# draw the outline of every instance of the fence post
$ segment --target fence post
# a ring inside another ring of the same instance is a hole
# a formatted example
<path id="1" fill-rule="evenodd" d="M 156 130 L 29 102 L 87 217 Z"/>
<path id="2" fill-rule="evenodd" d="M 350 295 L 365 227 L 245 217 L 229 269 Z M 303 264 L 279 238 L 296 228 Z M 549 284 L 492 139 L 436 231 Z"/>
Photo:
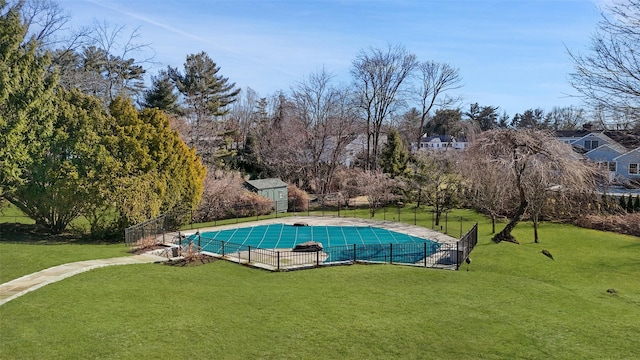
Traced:
<path id="1" fill-rule="evenodd" d="M 316 266 L 319 266 L 319 250 L 317 250 L 316 253 Z"/>
<path id="2" fill-rule="evenodd" d="M 277 254 L 277 270 L 280 270 L 280 251 L 278 251 Z"/>
<path id="3" fill-rule="evenodd" d="M 393 245 L 394 244 L 390 243 L 390 264 L 393 264 Z"/>
<path id="4" fill-rule="evenodd" d="M 459 249 L 460 243 L 460 241 L 459 241 L 457 242 L 456 243 L 456 270 L 459 270 L 459 268 L 461 261 Z"/>
<path id="5" fill-rule="evenodd" d="M 459 238 L 462 238 L 462 223 L 463 219 L 464 218 L 460 217 L 460 233 Z"/>
<path id="6" fill-rule="evenodd" d="M 196 233 L 198 237 L 198 248 L 200 252 L 202 250 L 201 243 L 201 236 L 199 231 L 199 229 Z"/>
<path id="7" fill-rule="evenodd" d="M 426 268 L 427 264 L 427 243 L 425 242 L 423 243 L 424 247 L 423 245 L 424 261 L 424 265 Z"/>
<path id="8" fill-rule="evenodd" d="M 225 243 L 226 242 L 222 241 L 221 246 L 222 255 L 224 258 L 225 254 Z"/>
<path id="9" fill-rule="evenodd" d="M 445 212 L 445 234 L 448 234 L 448 212 Z"/>
<path id="10" fill-rule="evenodd" d="M 248 263 L 251 263 L 251 246 L 248 246 Z"/>
<path id="11" fill-rule="evenodd" d="M 357 245 L 355 244 L 353 244 L 353 262 L 355 263 L 357 260 Z"/>

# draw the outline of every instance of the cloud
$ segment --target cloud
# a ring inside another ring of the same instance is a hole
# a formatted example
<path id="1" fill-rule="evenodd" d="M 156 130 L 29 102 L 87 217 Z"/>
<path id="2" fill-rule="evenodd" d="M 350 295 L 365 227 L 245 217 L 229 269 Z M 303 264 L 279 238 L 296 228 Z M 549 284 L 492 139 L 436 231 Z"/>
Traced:
<path id="1" fill-rule="evenodd" d="M 95 5 L 114 11 L 149 24 L 159 27 L 174 33 L 180 35 L 205 43 L 209 43 L 208 39 L 189 33 L 166 24 L 159 22 L 149 18 L 130 11 L 123 10 L 116 6 L 112 6 L 96 0 L 86 0 Z"/>

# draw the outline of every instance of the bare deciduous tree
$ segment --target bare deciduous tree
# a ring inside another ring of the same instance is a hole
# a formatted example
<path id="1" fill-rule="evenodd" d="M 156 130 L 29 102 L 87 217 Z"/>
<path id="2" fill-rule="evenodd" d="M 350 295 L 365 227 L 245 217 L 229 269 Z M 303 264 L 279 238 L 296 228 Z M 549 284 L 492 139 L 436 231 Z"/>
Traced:
<path id="1" fill-rule="evenodd" d="M 62 9 L 59 3 L 52 0 L 23 0 L 21 1 L 12 1 L 16 3 L 23 3 L 21 12 L 22 14 L 23 22 L 31 36 L 45 48 L 50 48 L 58 43 L 62 40 L 56 37 L 65 27 L 70 19 L 70 15 Z"/>
<path id="2" fill-rule="evenodd" d="M 422 200 L 432 207 L 436 216 L 435 221 L 435 225 L 439 225 L 441 215 L 458 205 L 459 196 L 461 188 L 461 178 L 457 173 L 455 164 L 457 154 L 450 151 L 436 151 L 434 152 L 421 152 L 417 153 L 412 164 L 413 168 L 412 185 L 418 192 L 418 206 Z"/>
<path id="3" fill-rule="evenodd" d="M 450 90 L 460 88 L 461 78 L 459 74 L 459 69 L 454 68 L 446 63 L 440 63 L 432 61 L 426 61 L 417 65 L 418 71 L 418 88 L 417 93 L 419 101 L 420 111 L 420 120 L 415 139 L 419 144 L 428 117 L 434 106 L 445 107 L 456 102 L 458 99 L 450 97 L 440 98 L 440 95 Z"/>
<path id="4" fill-rule="evenodd" d="M 320 194 L 326 194 L 331 183 L 334 174 L 342 159 L 345 147 L 356 137 L 356 113 L 350 101 L 350 94 L 348 90 L 335 87 L 331 84 L 332 76 L 324 69 L 311 75 L 292 89 L 292 99 L 294 106 L 295 118 L 302 124 L 304 140 L 302 144 L 306 146 L 301 153 L 304 157 L 302 166 L 307 169 L 307 174 L 312 190 Z"/>
<path id="5" fill-rule="evenodd" d="M 616 0 L 602 12 L 602 19 L 592 37 L 588 53 L 583 54 L 567 50 L 574 63 L 575 72 L 570 75 L 570 82 L 584 100 L 595 108 L 604 106 L 617 112 L 630 112 L 634 114 L 636 125 L 640 119 L 640 61 L 638 57 L 640 53 L 640 0 Z"/>
<path id="6" fill-rule="evenodd" d="M 374 217 L 376 210 L 390 201 L 394 200 L 396 194 L 393 194 L 393 190 L 398 184 L 398 180 L 391 179 L 385 174 L 379 171 L 359 170 L 357 176 L 357 181 L 362 193 L 366 196 L 369 203 L 371 217 Z"/>
<path id="7" fill-rule="evenodd" d="M 243 194 L 247 191 L 243 186 L 244 181 L 239 172 L 233 172 L 217 170 L 207 172 L 204 182 L 203 195 L 197 211 L 197 218 L 204 219 L 215 219 L 224 217 L 233 207 L 238 205 Z"/>
<path id="8" fill-rule="evenodd" d="M 361 51 L 353 62 L 353 66 L 351 71 L 354 81 L 357 102 L 367 125 L 367 145 L 365 165 L 368 169 L 376 169 L 377 165 L 380 142 L 381 129 L 384 122 L 389 120 L 390 115 L 402 97 L 402 86 L 417 65 L 417 61 L 415 55 L 408 53 L 404 47 L 388 45 L 387 49 L 371 48 L 367 51 Z"/>
<path id="9" fill-rule="evenodd" d="M 559 142 L 550 132 L 530 129 L 515 130 L 511 129 L 502 129 L 483 132 L 467 150 L 468 154 L 479 171 L 499 171 L 503 182 L 513 187 L 513 193 L 506 195 L 517 199 L 517 205 L 512 218 L 505 228 L 493 237 L 494 242 L 506 241 L 517 242 L 511 233 L 529 207 L 529 202 L 540 190 L 540 185 L 547 191 L 570 192 L 586 192 L 595 190 L 595 178 L 593 169 L 589 164 L 577 158 L 569 145 Z"/>
<path id="10" fill-rule="evenodd" d="M 552 130 L 575 130 L 579 129 L 587 122 L 586 117 L 586 113 L 583 108 L 578 108 L 571 106 L 566 107 L 554 107 L 551 111 L 547 113 L 545 121 Z"/>

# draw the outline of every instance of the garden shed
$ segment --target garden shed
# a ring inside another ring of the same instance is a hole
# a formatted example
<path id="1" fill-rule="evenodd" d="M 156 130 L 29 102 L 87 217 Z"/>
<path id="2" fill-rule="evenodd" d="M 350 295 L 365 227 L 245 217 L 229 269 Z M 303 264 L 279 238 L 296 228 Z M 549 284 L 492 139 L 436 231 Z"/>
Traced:
<path id="1" fill-rule="evenodd" d="M 264 197 L 271 199 L 275 202 L 276 212 L 288 212 L 288 193 L 287 184 L 278 178 L 270 178 L 268 179 L 264 179 L 250 180 L 246 181 L 245 186 L 250 190 Z"/>

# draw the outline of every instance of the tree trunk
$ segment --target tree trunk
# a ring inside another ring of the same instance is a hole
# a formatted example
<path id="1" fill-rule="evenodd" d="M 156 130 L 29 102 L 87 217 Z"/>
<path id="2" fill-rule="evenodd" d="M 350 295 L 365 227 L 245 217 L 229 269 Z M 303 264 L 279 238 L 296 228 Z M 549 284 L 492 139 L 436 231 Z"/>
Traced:
<path id="1" fill-rule="evenodd" d="M 491 234 L 495 234 L 496 215 L 492 213 L 491 216 L 492 226 L 492 230 Z"/>
<path id="2" fill-rule="evenodd" d="M 522 199 L 520 205 L 517 210 L 513 218 L 505 227 L 502 231 L 495 235 L 492 239 L 496 244 L 502 241 L 506 241 L 518 244 L 520 243 L 511 235 L 511 232 L 519 222 L 527 209 L 528 203 L 526 199 Z"/>
<path id="3" fill-rule="evenodd" d="M 538 218 L 537 216 L 533 216 L 534 235 L 534 241 L 535 243 L 539 243 L 538 232 Z"/>

